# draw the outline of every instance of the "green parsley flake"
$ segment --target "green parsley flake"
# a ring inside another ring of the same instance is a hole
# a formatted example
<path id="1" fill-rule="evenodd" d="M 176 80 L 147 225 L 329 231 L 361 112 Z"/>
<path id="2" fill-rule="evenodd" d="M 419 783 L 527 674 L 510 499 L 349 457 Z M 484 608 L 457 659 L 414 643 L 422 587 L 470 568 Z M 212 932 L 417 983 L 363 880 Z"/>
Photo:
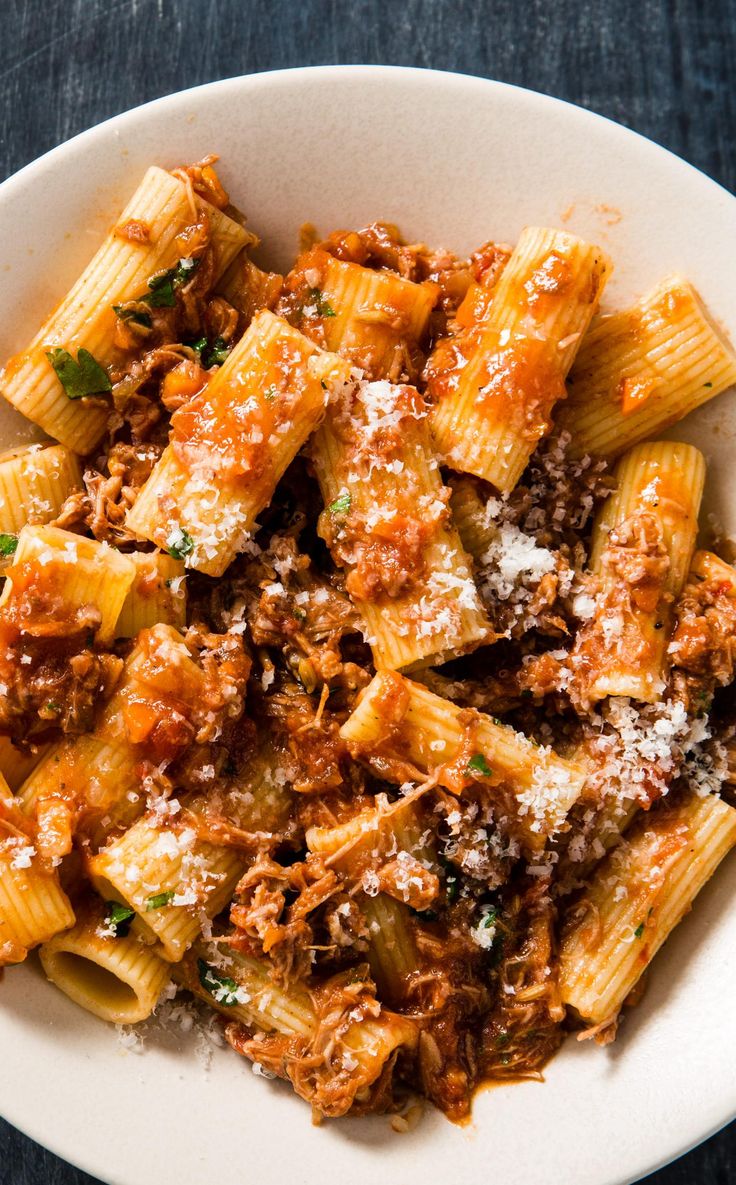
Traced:
<path id="1" fill-rule="evenodd" d="M 169 555 L 176 560 L 181 560 L 193 551 L 194 547 L 194 542 L 190 534 L 183 528 L 179 527 L 175 527 L 171 532 L 166 541 L 167 550 Z"/>
<path id="2" fill-rule="evenodd" d="M 205 365 L 209 368 L 215 365 L 221 365 L 226 359 L 232 347 L 219 335 L 215 340 L 207 355 Z"/>
<path id="3" fill-rule="evenodd" d="M 484 755 L 480 752 L 471 757 L 466 768 L 466 773 L 475 777 L 490 777 L 493 771 L 489 766 Z"/>
<path id="4" fill-rule="evenodd" d="M 112 932 L 114 937 L 125 937 L 129 930 L 131 921 L 135 916 L 135 911 L 127 905 L 122 904 L 114 901 L 107 901 L 106 908 L 105 922 L 108 929 Z"/>
<path id="5" fill-rule="evenodd" d="M 13 534 L 5 533 L 0 533 L 0 556 L 10 556 L 14 554 L 17 548 L 18 542 L 18 536 Z"/>
<path id="6" fill-rule="evenodd" d="M 264 392 L 264 397 L 266 401 L 271 402 L 275 400 L 277 396 L 277 391 L 275 385 L 271 384 Z"/>
<path id="7" fill-rule="evenodd" d="M 146 909 L 148 911 L 160 909 L 170 904 L 175 896 L 175 890 L 165 890 L 148 898 Z"/>
<path id="8" fill-rule="evenodd" d="M 93 356 L 84 348 L 79 348 L 76 362 L 68 351 L 62 348 L 54 348 L 46 352 L 46 356 L 63 387 L 68 398 L 75 399 L 87 396 L 106 393 L 112 391 L 112 384 L 106 372 Z"/>
<path id="9" fill-rule="evenodd" d="M 304 303 L 304 309 L 314 307 L 316 317 L 335 317 L 336 313 L 324 296 L 322 292 L 319 288 L 310 288 L 307 294 L 307 298 Z"/>
<path id="10" fill-rule="evenodd" d="M 242 988 L 231 978 L 220 974 L 202 959 L 198 958 L 197 963 L 200 984 L 213 998 L 220 1005 L 230 1007 L 242 1001 Z"/>
<path id="11" fill-rule="evenodd" d="M 338 517 L 345 517 L 349 514 L 351 507 L 351 495 L 349 491 L 343 491 L 333 503 L 328 508 L 331 515 Z"/>
<path id="12" fill-rule="evenodd" d="M 644 931 L 645 925 L 642 921 L 637 927 L 634 932 L 634 934 L 637 939 L 642 937 Z"/>
<path id="13" fill-rule="evenodd" d="M 185 258 L 179 260 L 175 267 L 151 276 L 148 281 L 149 293 L 142 298 L 150 307 L 174 307 L 176 303 L 175 290 L 183 285 L 188 281 L 199 266 L 200 259 Z"/>
<path id="14" fill-rule="evenodd" d="M 113 305 L 113 310 L 120 321 L 127 322 L 131 322 L 147 328 L 152 328 L 152 320 L 149 314 L 134 307 L 130 307 L 125 305 Z"/>

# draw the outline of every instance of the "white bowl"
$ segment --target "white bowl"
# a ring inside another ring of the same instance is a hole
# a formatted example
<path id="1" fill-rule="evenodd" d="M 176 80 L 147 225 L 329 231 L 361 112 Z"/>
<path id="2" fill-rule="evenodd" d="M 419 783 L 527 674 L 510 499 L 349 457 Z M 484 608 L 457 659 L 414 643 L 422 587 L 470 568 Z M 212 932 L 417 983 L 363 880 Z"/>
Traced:
<path id="1" fill-rule="evenodd" d="M 265 74 L 216 83 L 163 99 L 109 121 L 63 145 L 11 178 L 0 188 L 0 354 L 20 349 L 87 260 L 144 170 L 151 163 L 171 166 L 218 151 L 225 185 L 263 239 L 262 258 L 284 267 L 293 257 L 300 223 L 313 220 L 323 232 L 380 218 L 397 222 L 406 235 L 463 252 L 490 238 L 513 240 L 527 222 L 562 225 L 602 243 L 617 267 L 605 301 L 610 307 L 628 300 L 673 269 L 694 281 L 713 313 L 736 338 L 736 200 L 691 167 L 644 139 L 586 111 L 506 85 L 457 75 L 376 67 L 327 67 Z M 645 1002 L 628 1016 L 614 1045 L 604 1050 L 570 1041 L 548 1068 L 545 1084 L 502 1085 L 477 1096 L 471 1126 L 457 1127 L 430 1111 L 412 1134 L 395 1135 L 386 1118 L 338 1121 L 312 1128 L 308 1109 L 284 1087 L 255 1079 L 246 1061 L 216 1049 L 208 1071 L 196 1056 L 194 1039 L 150 1038 L 142 1055 L 122 1050 L 113 1029 L 83 1013 L 47 983 L 34 963 L 8 971 L 0 988 L 0 1110 L 10 1122 L 83 1169 L 117 1185 L 201 1185 L 201 1181 L 274 1185 L 320 1180 L 321 1185 L 435 1185 L 485 1185 L 490 1178 L 508 1185 L 622 1185 L 674 1157 L 727 1122 L 736 1113 L 736 1010 L 729 1006 L 736 972 L 736 859 L 731 858 L 659 955 Z M 697 443 L 709 458 L 707 505 L 736 534 L 736 498 L 732 492 L 734 402 L 728 394 L 713 401 L 672 433 Z M 9 444 L 26 434 L 18 417 L 3 408 L 0 431 Z"/>

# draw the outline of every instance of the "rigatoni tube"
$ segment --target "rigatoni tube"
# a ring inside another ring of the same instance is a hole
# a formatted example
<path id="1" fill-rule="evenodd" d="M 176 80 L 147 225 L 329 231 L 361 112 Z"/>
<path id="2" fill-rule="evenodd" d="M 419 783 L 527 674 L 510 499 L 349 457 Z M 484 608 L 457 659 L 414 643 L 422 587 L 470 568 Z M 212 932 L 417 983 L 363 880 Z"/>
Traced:
<path id="1" fill-rule="evenodd" d="M 384 381 L 347 385 L 312 442 L 311 451 L 325 504 L 318 528 L 332 550 L 333 558 L 347 573 L 346 588 L 359 611 L 377 668 L 409 668 L 437 663 L 494 640 L 471 574 L 470 563 L 447 511 L 449 492 L 443 485 L 429 435 L 426 406 L 414 388 Z"/>
<path id="2" fill-rule="evenodd" d="M 12 613 L 15 600 L 34 594 L 41 598 L 40 604 L 53 602 L 56 607 L 53 616 L 75 618 L 77 611 L 92 606 L 99 612 L 99 623 L 94 631 L 99 644 L 109 644 L 115 636 L 115 626 L 135 573 L 134 565 L 129 558 L 107 544 L 51 526 L 25 526 L 20 533 L 12 565 L 6 572 L 7 580 L 0 598 L 0 617 Z"/>
<path id="3" fill-rule="evenodd" d="M 595 1026 L 612 1022 L 641 975 L 729 850 L 736 844 L 736 811 L 717 797 L 692 797 L 674 807 L 667 805 L 639 818 L 625 839 L 599 866 L 588 889 L 570 912 L 560 946 L 560 984 L 563 1002 L 574 1009 L 585 1022 Z"/>
<path id="4" fill-rule="evenodd" d="M 583 698 L 593 703 L 607 695 L 626 696 L 645 702 L 657 702 L 664 689 L 666 654 L 672 628 L 674 602 L 682 590 L 694 551 L 706 464 L 701 453 L 691 445 L 665 441 L 637 445 L 621 459 L 614 473 L 619 487 L 595 518 L 589 566 L 600 582 L 595 616 L 580 632 L 571 661 Z"/>
<path id="5" fill-rule="evenodd" d="M 366 378 L 397 381 L 415 372 L 414 358 L 439 292 L 438 286 L 430 281 L 414 283 L 389 270 L 375 270 L 351 261 L 338 259 L 323 248 L 315 247 L 299 259 L 295 268 L 286 278 L 287 302 L 293 311 L 291 318 L 305 334 L 322 346 L 341 355 L 362 371 Z"/>
<path id="6" fill-rule="evenodd" d="M 659 433 L 736 382 L 736 354 L 728 341 L 712 322 L 692 285 L 677 275 L 666 278 L 631 308 L 597 320 L 584 339 L 569 378 L 569 397 L 557 417 L 558 426 L 571 434 L 570 455 L 616 456 L 641 441 Z"/>
<path id="7" fill-rule="evenodd" d="M 255 317 L 246 333 L 200 393 L 173 415 L 171 440 L 127 517 L 126 526 L 140 538 L 151 540 L 193 568 L 213 576 L 221 576 L 236 554 L 245 547 L 258 514 L 270 502 L 277 484 L 288 465 L 320 421 L 331 396 L 348 377 L 348 365 L 335 355 L 323 352 L 289 324 L 264 309 Z"/>
<path id="8" fill-rule="evenodd" d="M 102 369 L 114 361 L 116 318 L 114 306 L 142 297 L 152 276 L 173 267 L 186 252 L 178 237 L 197 216 L 186 184 L 158 167 L 149 168 L 118 222 L 72 289 L 48 318 L 28 347 L 8 362 L 0 386 L 1 393 L 16 408 L 58 441 L 81 455 L 90 451 L 103 434 L 109 410 L 68 396 L 46 354 L 57 347 L 77 359 L 79 350 L 86 350 Z M 196 198 L 198 209 L 205 210 L 210 221 L 211 239 L 216 251 L 216 270 L 221 273 L 252 236 L 221 211 Z M 138 228 L 134 236 L 128 232 L 132 225 Z"/>
<path id="9" fill-rule="evenodd" d="M 412 766 L 423 776 L 436 777 L 439 783 L 458 793 L 478 780 L 484 782 L 510 813 L 509 826 L 531 852 L 543 848 L 546 838 L 562 826 L 569 810 L 582 791 L 586 775 L 582 765 L 565 759 L 482 713 L 462 708 L 393 672 L 379 672 L 363 693 L 356 707 L 340 731 L 342 738 L 355 744 L 357 756 L 379 755 L 391 758 L 402 781 L 411 774 Z"/>
<path id="10" fill-rule="evenodd" d="M 132 934 L 117 935 L 98 906 L 71 929 L 44 944 L 40 951 L 41 962 L 48 979 L 78 1005 L 104 1020 L 119 1024 L 130 1024 L 142 1021 L 151 1015 L 170 976 L 170 966 Z"/>
<path id="11" fill-rule="evenodd" d="M 514 488 L 539 440 L 548 432 L 554 405 L 565 396 L 564 380 L 595 311 L 612 265 L 603 250 L 566 232 L 530 226 L 523 231 L 489 301 L 484 303 L 481 324 L 458 328 L 455 334 L 439 345 L 428 366 L 428 392 L 437 402 L 432 418 L 432 429 L 440 456 L 449 467 L 484 478 L 505 494 Z"/>

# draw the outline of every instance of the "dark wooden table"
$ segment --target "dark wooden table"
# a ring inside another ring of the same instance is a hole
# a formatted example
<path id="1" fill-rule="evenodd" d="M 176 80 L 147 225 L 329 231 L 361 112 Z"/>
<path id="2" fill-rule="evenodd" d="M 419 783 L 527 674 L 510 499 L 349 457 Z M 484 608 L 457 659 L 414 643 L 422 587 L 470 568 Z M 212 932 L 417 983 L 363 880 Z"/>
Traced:
<path id="1" fill-rule="evenodd" d="M 736 0 L 288 0 L 0 0 L 2 59 L 0 70 L 0 171 L 4 177 L 73 134 L 127 108 L 188 86 L 234 75 L 301 65 L 369 62 L 437 68 L 492 77 L 559 96 L 616 119 L 672 149 L 733 191 L 736 187 L 736 84 Z M 66 1165 L 0 1120 L 0 1185 L 94 1185 L 92 1178 Z M 652 1185 L 729 1185 L 736 1180 L 736 1123 L 674 1164 L 648 1178 Z"/>

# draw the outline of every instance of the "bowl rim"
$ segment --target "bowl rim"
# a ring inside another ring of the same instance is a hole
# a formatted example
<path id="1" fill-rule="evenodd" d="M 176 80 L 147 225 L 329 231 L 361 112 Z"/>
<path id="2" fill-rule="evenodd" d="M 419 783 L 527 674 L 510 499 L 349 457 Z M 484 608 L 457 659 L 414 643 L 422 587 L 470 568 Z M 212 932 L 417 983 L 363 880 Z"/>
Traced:
<path id="1" fill-rule="evenodd" d="M 463 72 L 411 66 L 363 63 L 300 66 L 233 75 L 171 92 L 124 110 L 86 128 L 34 158 L 0 182 L 0 201 L 33 180 L 37 181 L 76 151 L 84 151 L 96 140 L 122 130 L 149 112 L 165 112 L 205 94 L 246 88 L 293 86 L 295 80 L 310 85 L 333 79 L 404 81 L 422 83 L 430 80 L 440 87 L 475 90 L 479 94 L 491 90 L 512 95 L 516 104 L 533 109 L 543 105 L 559 112 L 567 122 L 576 120 L 581 128 L 606 125 L 606 134 L 650 157 L 653 151 L 669 160 L 669 164 L 700 185 L 704 184 L 730 203 L 736 202 L 736 197 L 722 184 L 667 147 L 609 117 L 565 99 L 513 83 Z M 93 1176 L 110 1171 L 97 1163 L 94 1155 L 86 1158 L 84 1146 L 72 1154 L 55 1139 L 46 1140 L 41 1112 L 37 1121 L 24 1115 L 15 1116 L 11 1105 L 0 1117 L 23 1134 L 67 1163 Z M 651 1160 L 634 1176 L 608 1178 L 611 1185 L 632 1185 L 683 1156 L 715 1135 L 736 1118 L 736 1093 L 724 1108 L 723 1114 L 703 1133 Z"/>

